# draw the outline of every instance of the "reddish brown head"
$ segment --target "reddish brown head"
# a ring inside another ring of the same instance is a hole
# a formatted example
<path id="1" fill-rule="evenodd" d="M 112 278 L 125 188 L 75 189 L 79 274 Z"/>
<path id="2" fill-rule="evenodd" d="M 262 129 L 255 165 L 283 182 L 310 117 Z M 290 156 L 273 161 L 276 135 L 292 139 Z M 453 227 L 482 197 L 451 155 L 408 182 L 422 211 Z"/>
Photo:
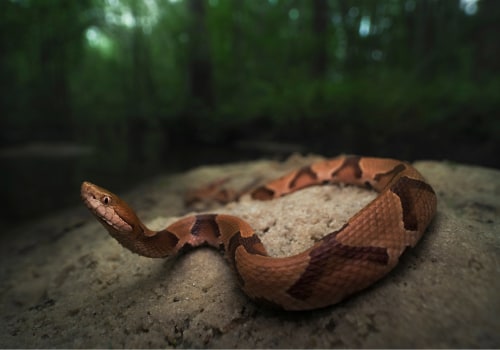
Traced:
<path id="1" fill-rule="evenodd" d="M 121 199 L 116 195 L 103 188 L 88 182 L 83 182 L 81 186 L 81 196 L 84 203 L 91 212 L 112 235 L 120 241 L 123 236 L 127 236 L 133 238 L 144 232 L 142 224 L 132 209 Z"/>
<path id="2" fill-rule="evenodd" d="M 155 258 L 165 257 L 175 252 L 179 238 L 167 230 L 157 231 L 151 231 L 141 222 L 133 210 L 121 199 L 116 195 L 105 189 L 88 182 L 83 182 L 81 188 L 81 196 L 83 201 L 88 208 L 97 219 L 118 242 L 126 248 L 140 255 Z"/>

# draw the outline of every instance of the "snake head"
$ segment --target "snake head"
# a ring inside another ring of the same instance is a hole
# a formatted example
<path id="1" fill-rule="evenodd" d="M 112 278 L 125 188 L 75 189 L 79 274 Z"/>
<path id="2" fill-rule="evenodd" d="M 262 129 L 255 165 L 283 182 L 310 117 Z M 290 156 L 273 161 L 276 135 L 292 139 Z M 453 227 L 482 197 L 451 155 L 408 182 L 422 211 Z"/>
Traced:
<path id="1" fill-rule="evenodd" d="M 138 234 L 143 232 L 142 227 L 138 218 L 134 212 L 121 198 L 107 190 L 89 182 L 83 182 L 81 186 L 81 196 L 84 203 L 91 212 L 113 236 L 122 235 L 129 235 Z"/>

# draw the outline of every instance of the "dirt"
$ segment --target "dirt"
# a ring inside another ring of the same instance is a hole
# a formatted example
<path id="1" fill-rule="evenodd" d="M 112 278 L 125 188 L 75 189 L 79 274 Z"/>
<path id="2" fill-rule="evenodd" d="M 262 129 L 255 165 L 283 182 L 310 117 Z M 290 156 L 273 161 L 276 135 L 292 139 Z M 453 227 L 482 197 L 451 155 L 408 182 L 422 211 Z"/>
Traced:
<path id="1" fill-rule="evenodd" d="M 419 161 L 414 164 L 433 186 L 438 196 L 438 214 L 417 247 L 407 251 L 396 268 L 386 277 L 371 287 L 334 306 L 309 312 L 286 312 L 267 308 L 248 299 L 237 287 L 234 276 L 219 252 L 209 248 L 201 248 L 172 259 L 149 259 L 135 255 L 122 248 L 82 206 L 58 213 L 29 226 L 19 227 L 1 241 L 0 330 L 0 348 L 144 347 L 247 348 L 262 347 L 299 348 L 374 348 L 378 347 L 471 348 L 500 346 L 500 280 L 499 276 L 500 256 L 500 170 L 434 161 Z M 376 196 L 374 192 L 347 186 L 325 186 L 309 188 L 280 199 L 268 202 L 253 201 L 247 198 L 223 206 L 215 203 L 202 203 L 188 209 L 182 199 L 188 189 L 223 178 L 228 188 L 239 189 L 276 176 L 320 158 L 295 156 L 282 163 L 259 161 L 197 168 L 182 174 L 160 177 L 122 194 L 151 228 L 159 229 L 185 215 L 201 211 L 233 214 L 247 220 L 258 233 L 271 255 L 284 256 L 299 252 L 344 222 Z"/>

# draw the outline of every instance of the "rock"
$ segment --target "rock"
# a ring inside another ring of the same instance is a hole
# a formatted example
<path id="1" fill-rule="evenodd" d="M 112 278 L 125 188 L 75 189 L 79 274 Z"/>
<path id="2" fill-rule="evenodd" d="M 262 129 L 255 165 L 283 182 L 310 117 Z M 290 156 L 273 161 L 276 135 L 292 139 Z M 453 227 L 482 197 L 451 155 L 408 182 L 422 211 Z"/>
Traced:
<path id="1" fill-rule="evenodd" d="M 266 308 L 251 301 L 237 287 L 234 276 L 219 252 L 209 248 L 201 248 L 170 260 L 144 258 L 133 254 L 121 247 L 83 207 L 69 210 L 37 223 L 20 228 L 2 238 L 0 305 L 1 315 L 0 348 L 147 347 L 238 347 L 365 348 L 388 347 L 411 348 L 500 347 L 500 274 L 499 267 L 500 245 L 499 215 L 500 207 L 500 170 L 431 161 L 422 161 L 415 164 L 438 193 L 438 214 L 417 247 L 406 252 L 397 267 L 388 276 L 371 287 L 332 307 L 308 312 L 285 312 Z M 201 209 L 241 216 L 255 228 L 271 255 L 284 256 L 304 250 L 324 234 L 338 228 L 351 216 L 376 196 L 372 192 L 348 186 L 320 186 L 306 189 L 275 201 L 259 202 L 245 198 L 224 206 L 207 206 Z M 299 166 L 311 163 L 319 157 L 293 157 L 283 164 L 263 161 L 211 167 L 201 167 L 184 174 L 160 177 L 123 196 L 152 228 L 158 229 L 189 213 L 183 204 L 183 195 L 188 189 L 225 177 L 230 178 L 226 186 L 239 189 L 255 182 L 273 178 Z"/>

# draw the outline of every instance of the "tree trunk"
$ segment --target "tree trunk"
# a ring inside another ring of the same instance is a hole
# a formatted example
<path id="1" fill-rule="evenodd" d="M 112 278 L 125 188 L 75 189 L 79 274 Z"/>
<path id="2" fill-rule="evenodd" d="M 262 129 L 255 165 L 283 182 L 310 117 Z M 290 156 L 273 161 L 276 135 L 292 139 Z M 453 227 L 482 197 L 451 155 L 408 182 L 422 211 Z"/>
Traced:
<path id="1" fill-rule="evenodd" d="M 313 0 L 313 40 L 313 52 L 312 69 L 313 77 L 317 79 L 322 79 L 326 76 L 328 65 L 327 45 L 328 39 L 327 41 L 328 9 L 328 5 L 326 0 Z"/>
<path id="2" fill-rule="evenodd" d="M 190 36 L 190 44 L 188 56 L 189 58 L 188 68 L 190 93 L 194 101 L 194 107 L 207 107 L 210 111 L 214 107 L 213 84 L 213 78 L 212 65 L 210 53 L 209 36 L 206 27 L 205 19 L 206 15 L 205 0 L 188 0 L 188 6 L 191 16 L 191 21 L 189 30 Z"/>

